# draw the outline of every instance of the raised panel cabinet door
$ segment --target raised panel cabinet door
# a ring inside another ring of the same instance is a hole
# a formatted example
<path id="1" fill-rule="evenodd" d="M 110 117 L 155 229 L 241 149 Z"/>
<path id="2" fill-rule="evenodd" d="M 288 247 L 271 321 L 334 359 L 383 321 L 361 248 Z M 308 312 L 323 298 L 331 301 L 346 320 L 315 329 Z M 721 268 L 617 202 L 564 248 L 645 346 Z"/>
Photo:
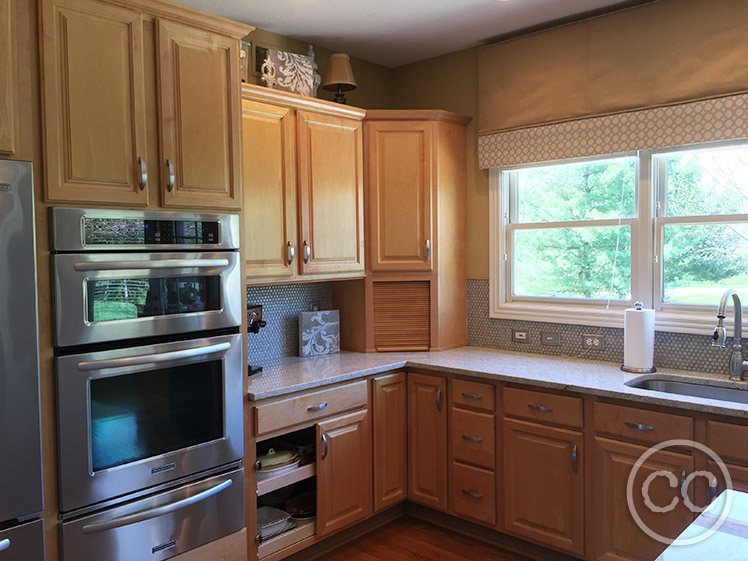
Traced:
<path id="1" fill-rule="evenodd" d="M 627 497 L 627 485 L 630 473 L 641 456 L 647 451 L 648 447 L 595 436 L 593 458 L 593 476 L 590 480 L 592 495 L 592 538 L 590 544 L 593 549 L 593 559 L 608 561 L 652 561 L 665 549 L 666 545 L 649 537 L 639 526 L 632 516 Z M 670 539 L 677 537 L 693 519 L 692 513 L 678 500 L 674 509 L 663 513 L 654 512 L 645 505 L 642 492 L 645 481 L 656 472 L 670 472 L 679 480 L 694 470 L 694 459 L 690 456 L 667 450 L 660 450 L 651 456 L 643 463 L 633 479 L 631 501 L 641 519 L 653 532 Z M 648 495 L 655 507 L 667 507 L 675 499 L 679 498 L 679 490 L 671 487 L 666 477 L 655 477 L 648 488 Z"/>
<path id="2" fill-rule="evenodd" d="M 305 274 L 363 273 L 364 267 L 362 132 L 362 123 L 354 119 L 297 111 L 298 165 L 298 184 L 300 200 L 301 248 L 301 271 Z"/>
<path id="3" fill-rule="evenodd" d="M 339 416 L 317 424 L 317 516 L 316 531 L 318 537 L 325 536 L 369 517 L 372 511 L 371 436 L 368 410 L 363 410 Z"/>
<path id="4" fill-rule="evenodd" d="M 16 36 L 14 6 L 13 0 L 0 0 L 0 153 L 11 155 L 16 152 L 18 141 L 19 114 L 18 101 L 18 81 L 16 51 Z"/>
<path id="5" fill-rule="evenodd" d="M 435 246 L 432 206 L 433 202 L 432 177 L 432 124 L 427 122 L 386 121 L 366 123 L 368 162 L 369 266 L 372 271 L 431 271 L 434 258 Z"/>
<path id="6" fill-rule="evenodd" d="M 377 512 L 393 505 L 407 498 L 407 388 L 405 371 L 377 377 L 372 380 L 374 495 L 374 511 Z"/>
<path id="7" fill-rule="evenodd" d="M 242 99 L 243 162 L 244 252 L 247 278 L 291 278 L 295 276 L 298 255 L 297 238 L 297 201 L 294 156 L 295 134 L 292 109 Z"/>
<path id="8" fill-rule="evenodd" d="M 440 377 L 409 373 L 408 378 L 408 499 L 445 512 L 448 506 L 447 461 L 447 409 L 446 380 Z"/>
<path id="9" fill-rule="evenodd" d="M 157 20 L 158 65 L 163 199 L 164 206 L 198 207 L 237 209 L 241 208 L 241 121 L 239 63 L 239 40 L 166 20 Z"/>
<path id="10" fill-rule="evenodd" d="M 42 56 L 43 80 L 42 97 L 44 124 L 46 198 L 51 201 L 71 201 L 113 204 L 144 205 L 148 204 L 147 172 L 155 166 L 155 162 L 147 162 L 143 60 L 143 23 L 141 14 L 102 2 L 87 0 L 45 0 L 41 3 L 42 17 Z"/>
<path id="11" fill-rule="evenodd" d="M 583 436 L 581 432 L 573 431 L 505 418 L 502 425 L 503 455 L 502 471 L 503 485 L 504 525 L 507 532 L 553 548 L 580 556 L 584 554 L 584 463 L 582 455 Z"/>

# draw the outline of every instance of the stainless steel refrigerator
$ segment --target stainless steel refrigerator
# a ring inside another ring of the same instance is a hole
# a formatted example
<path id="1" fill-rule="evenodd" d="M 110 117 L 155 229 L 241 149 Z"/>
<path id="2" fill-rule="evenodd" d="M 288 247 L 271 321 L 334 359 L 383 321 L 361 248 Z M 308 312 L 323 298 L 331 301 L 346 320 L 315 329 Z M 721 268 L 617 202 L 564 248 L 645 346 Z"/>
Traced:
<path id="1" fill-rule="evenodd" d="M 40 517 L 43 506 L 39 390 L 38 330 L 36 286 L 36 259 L 33 194 L 33 172 L 31 163 L 0 160 L 0 561 L 40 561 L 44 560 L 43 523 Z"/>

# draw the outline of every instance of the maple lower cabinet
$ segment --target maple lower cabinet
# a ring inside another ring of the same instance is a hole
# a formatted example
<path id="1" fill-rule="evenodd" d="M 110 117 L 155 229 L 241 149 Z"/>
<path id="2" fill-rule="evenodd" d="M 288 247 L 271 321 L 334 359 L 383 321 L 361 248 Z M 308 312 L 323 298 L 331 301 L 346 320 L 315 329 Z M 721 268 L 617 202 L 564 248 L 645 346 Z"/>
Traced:
<path id="1" fill-rule="evenodd" d="M 584 485 L 583 436 L 581 432 L 519 420 L 504 418 L 502 432 L 503 482 L 504 528 L 507 532 L 544 545 L 580 556 L 584 554 Z"/>
<path id="2" fill-rule="evenodd" d="M 446 511 L 448 506 L 447 461 L 447 429 L 446 380 L 440 377 L 413 373 L 408 373 L 408 499 L 441 511 Z"/>
<path id="3" fill-rule="evenodd" d="M 629 508 L 631 502 L 643 523 L 654 532 L 668 539 L 676 538 L 693 519 L 692 514 L 679 499 L 674 508 L 668 512 L 658 513 L 651 510 L 645 505 L 642 491 L 645 481 L 656 472 L 664 472 L 672 474 L 673 481 L 679 482 L 694 470 L 694 460 L 692 456 L 668 450 L 657 451 L 642 463 L 633 480 L 631 499 L 627 498 L 627 486 L 630 474 L 637 462 L 650 447 L 596 436 L 594 440 L 593 463 L 593 478 L 591 478 L 592 514 L 594 529 L 590 545 L 593 549 L 593 559 L 605 561 L 652 561 L 665 549 L 666 545 L 650 537 L 642 530 L 634 519 Z M 670 486 L 667 477 L 657 476 L 649 484 L 649 497 L 656 507 L 666 507 L 680 494 Z"/>
<path id="4" fill-rule="evenodd" d="M 405 371 L 376 377 L 372 379 L 373 454 L 374 511 L 377 512 L 407 499 L 407 459 L 408 455 L 407 440 L 407 384 Z"/>
<path id="5" fill-rule="evenodd" d="M 41 5 L 43 101 L 46 200 L 137 206 L 163 206 L 240 209 L 241 130 L 239 96 L 239 38 L 251 31 L 252 27 L 183 9 L 166 2 L 154 0 L 144 13 L 142 2 L 111 2 L 104 0 L 42 0 Z"/>
<path id="6" fill-rule="evenodd" d="M 317 515 L 316 532 L 318 537 L 327 535 L 369 517 L 372 512 L 371 441 L 368 410 L 362 410 L 332 418 L 317 424 Z"/>

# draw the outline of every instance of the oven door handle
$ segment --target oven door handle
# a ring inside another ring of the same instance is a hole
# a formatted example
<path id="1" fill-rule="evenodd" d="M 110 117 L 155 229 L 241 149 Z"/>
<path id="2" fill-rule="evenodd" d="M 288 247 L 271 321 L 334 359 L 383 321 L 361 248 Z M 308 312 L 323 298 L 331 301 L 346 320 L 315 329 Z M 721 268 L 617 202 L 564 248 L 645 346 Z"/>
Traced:
<path id="1" fill-rule="evenodd" d="M 231 348 L 231 343 L 225 342 L 212 345 L 162 353 L 135 356 L 93 361 L 84 361 L 78 363 L 78 370 L 84 372 L 150 364 L 159 363 L 207 355 L 226 351 Z"/>
<path id="2" fill-rule="evenodd" d="M 90 534 L 109 530 L 133 524 L 158 517 L 192 505 L 207 499 L 219 493 L 232 485 L 232 480 L 228 479 L 206 490 L 189 497 L 162 506 L 151 508 L 138 512 L 106 521 L 86 525 L 82 527 L 81 532 L 84 534 Z"/>
<path id="3" fill-rule="evenodd" d="M 102 262 L 98 261 L 86 262 L 79 262 L 74 264 L 74 269 L 81 272 L 92 271 L 121 270 L 139 270 L 162 269 L 191 268 L 207 268 L 226 267 L 230 264 L 228 259 L 162 259 L 164 260 L 122 261 L 116 261 Z"/>

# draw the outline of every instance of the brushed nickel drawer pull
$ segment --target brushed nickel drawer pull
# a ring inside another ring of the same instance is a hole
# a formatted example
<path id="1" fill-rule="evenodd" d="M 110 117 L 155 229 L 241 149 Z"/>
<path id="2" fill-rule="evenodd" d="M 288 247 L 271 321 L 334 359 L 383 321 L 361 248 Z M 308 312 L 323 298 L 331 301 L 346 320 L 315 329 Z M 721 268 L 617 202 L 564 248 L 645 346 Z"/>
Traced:
<path id="1" fill-rule="evenodd" d="M 312 412 L 314 412 L 322 410 L 326 408 L 328 404 L 329 403 L 325 402 L 317 405 L 309 406 L 307 407 L 307 411 Z"/>
<path id="2" fill-rule="evenodd" d="M 483 396 L 481 395 L 474 394 L 470 393 L 462 392 L 462 396 L 467 399 L 479 400 L 483 399 Z"/>
<path id="3" fill-rule="evenodd" d="M 466 489 L 462 489 L 463 494 L 473 498 L 479 499 L 483 498 L 483 494 L 473 491 Z"/>
<path id="4" fill-rule="evenodd" d="M 327 436 L 324 432 L 323 434 L 322 432 L 321 439 L 323 446 L 321 457 L 322 460 L 326 459 L 326 458 L 328 454 L 329 448 Z"/>
<path id="5" fill-rule="evenodd" d="M 630 428 L 641 431 L 654 431 L 655 427 L 653 426 L 630 422 L 626 421 L 624 424 Z"/>
<path id="6" fill-rule="evenodd" d="M 290 266 L 294 262 L 295 256 L 295 249 L 293 245 L 290 241 L 288 241 L 287 246 L 287 265 Z"/>
<path id="7" fill-rule="evenodd" d="M 551 412 L 553 409 L 549 407 L 541 406 L 532 404 L 528 404 L 528 406 L 531 410 L 539 412 Z"/>
<path id="8" fill-rule="evenodd" d="M 311 256 L 311 247 L 306 240 L 303 243 L 304 254 L 303 257 L 304 264 L 308 264 L 310 260 Z"/>
<path id="9" fill-rule="evenodd" d="M 175 182 L 175 171 L 174 166 L 171 160 L 167 158 L 166 165 L 168 174 L 167 187 L 168 192 L 172 192 L 174 190 Z"/>
<path id="10" fill-rule="evenodd" d="M 468 435 L 462 434 L 462 439 L 466 440 L 466 441 L 478 443 L 483 442 L 483 438 L 470 436 Z"/>
<path id="11" fill-rule="evenodd" d="M 440 387 L 437 391 L 436 398 L 436 403 L 437 409 L 440 413 L 442 410 L 442 391 Z"/>
<path id="12" fill-rule="evenodd" d="M 138 157 L 138 162 L 140 169 L 140 174 L 139 187 L 141 191 L 146 188 L 148 175 L 147 171 L 147 167 L 145 161 L 142 157 Z"/>
<path id="13" fill-rule="evenodd" d="M 427 239 L 425 243 L 425 258 L 426 262 L 430 262 L 431 252 L 431 245 L 430 240 Z"/>

